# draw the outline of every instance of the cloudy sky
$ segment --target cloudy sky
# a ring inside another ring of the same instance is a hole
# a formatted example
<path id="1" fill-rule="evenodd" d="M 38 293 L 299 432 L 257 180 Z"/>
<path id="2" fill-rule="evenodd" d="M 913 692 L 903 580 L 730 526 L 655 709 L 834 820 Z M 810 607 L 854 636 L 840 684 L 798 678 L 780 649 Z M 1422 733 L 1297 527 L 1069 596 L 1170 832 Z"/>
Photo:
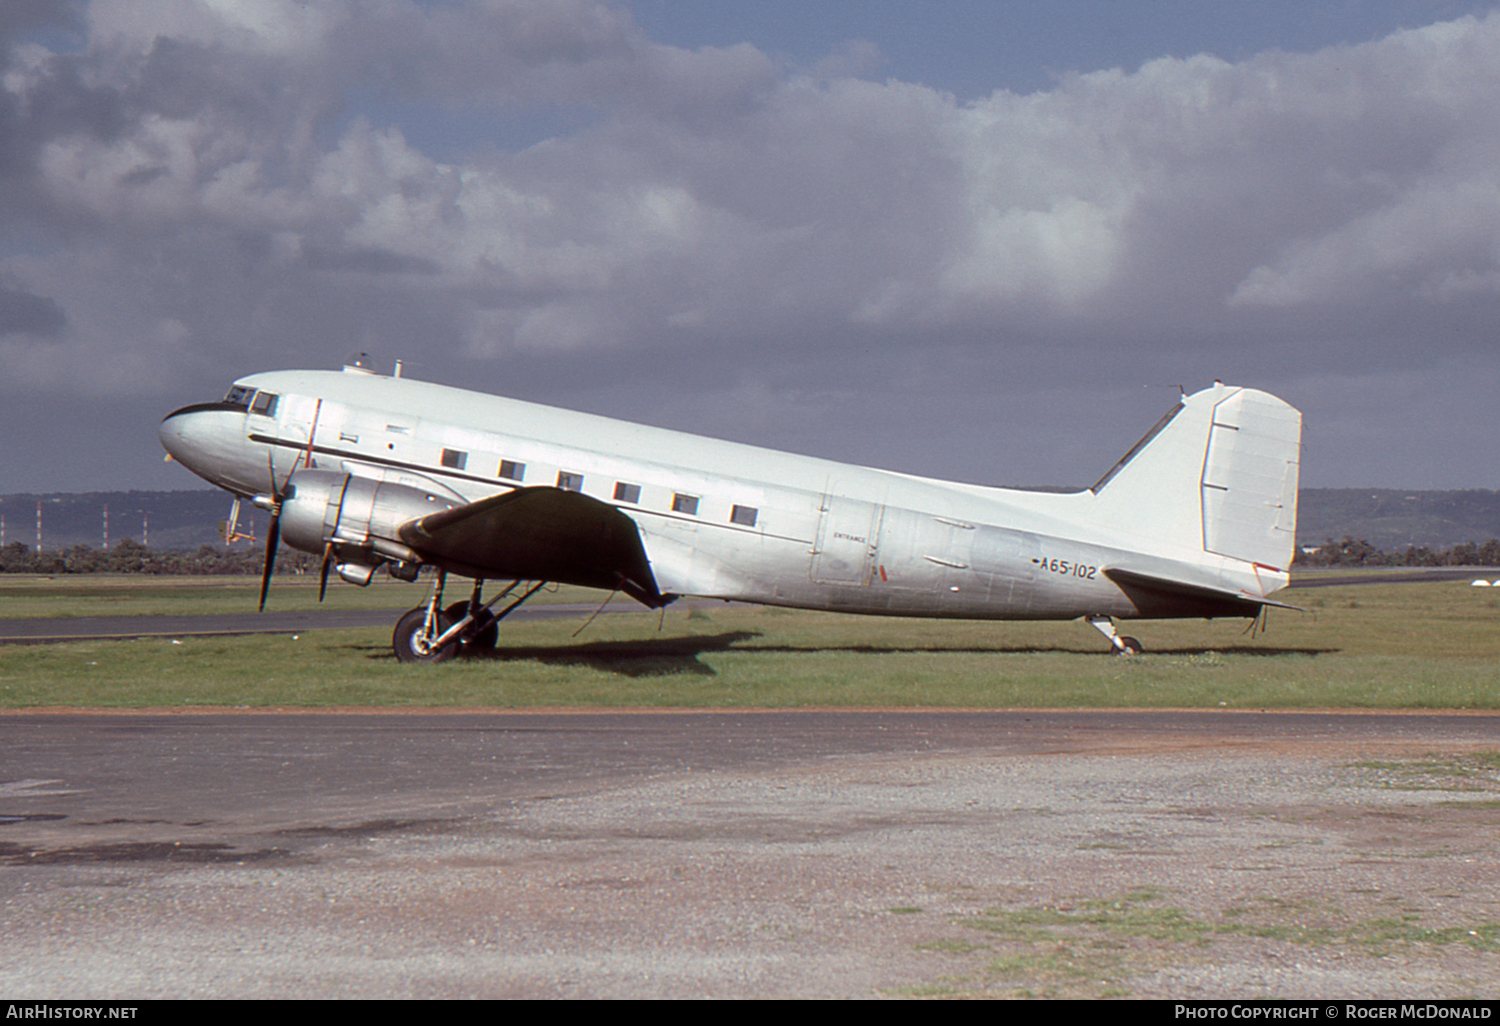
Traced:
<path id="1" fill-rule="evenodd" d="M 1089 485 L 1176 399 L 1217 379 L 1271 390 L 1305 411 L 1305 486 L 1500 488 L 1500 3 L 1469 0 L 1305 0 L 1251 4 L 1101 0 L 800 0 L 3 0 L 0 20 L 0 492 L 198 487 L 182 468 L 162 464 L 155 426 L 171 408 L 220 397 L 233 377 L 264 369 L 337 366 L 356 349 L 425 379 L 892 469 L 1001 485 Z"/>

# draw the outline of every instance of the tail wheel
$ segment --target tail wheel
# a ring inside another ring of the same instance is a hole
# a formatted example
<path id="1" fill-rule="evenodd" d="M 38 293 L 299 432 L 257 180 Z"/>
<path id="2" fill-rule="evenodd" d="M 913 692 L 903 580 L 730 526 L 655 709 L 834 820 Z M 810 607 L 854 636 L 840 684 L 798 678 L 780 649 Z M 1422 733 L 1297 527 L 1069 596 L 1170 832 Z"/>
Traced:
<path id="1" fill-rule="evenodd" d="M 393 647 L 398 660 L 405 663 L 420 662 L 436 663 L 451 659 L 459 650 L 459 642 L 454 638 L 439 647 L 432 646 L 431 641 L 447 630 L 457 621 L 445 611 L 437 615 L 434 635 L 426 632 L 427 611 L 426 607 L 419 607 L 404 614 L 397 623 L 393 635 Z"/>
<path id="2" fill-rule="evenodd" d="M 1144 650 L 1143 646 L 1139 640 L 1129 636 L 1121 636 L 1119 639 L 1119 646 L 1118 650 L 1119 654 L 1129 656 L 1142 654 Z"/>

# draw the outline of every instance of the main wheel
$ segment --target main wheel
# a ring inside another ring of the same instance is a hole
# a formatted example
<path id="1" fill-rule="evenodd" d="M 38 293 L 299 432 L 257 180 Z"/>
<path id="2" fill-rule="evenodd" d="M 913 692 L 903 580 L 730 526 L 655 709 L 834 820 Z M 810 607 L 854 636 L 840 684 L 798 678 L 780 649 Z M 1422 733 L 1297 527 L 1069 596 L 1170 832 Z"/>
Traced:
<path id="1" fill-rule="evenodd" d="M 439 636 L 457 622 L 444 611 L 437 615 L 436 634 L 429 637 L 425 631 L 427 612 L 426 607 L 419 607 L 404 614 L 398 621 L 393 634 L 393 649 L 400 662 L 441 662 L 451 658 L 458 652 L 459 644 L 455 638 L 438 647 L 431 646 L 432 637 Z"/>
<path id="2" fill-rule="evenodd" d="M 1132 637 L 1122 635 L 1119 639 L 1120 646 L 1117 651 L 1122 655 L 1139 655 L 1143 653 L 1144 649 L 1140 641 Z"/>

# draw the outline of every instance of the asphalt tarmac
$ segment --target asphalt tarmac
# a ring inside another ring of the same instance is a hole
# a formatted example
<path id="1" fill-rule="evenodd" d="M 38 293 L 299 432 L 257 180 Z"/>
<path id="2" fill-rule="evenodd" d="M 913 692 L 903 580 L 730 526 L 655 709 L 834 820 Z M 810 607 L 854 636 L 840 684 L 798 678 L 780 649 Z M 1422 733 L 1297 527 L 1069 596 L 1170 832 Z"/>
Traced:
<path id="1" fill-rule="evenodd" d="M 808 710 L 772 711 L 0 713 L 0 998 L 321 997 L 896 997 L 935 993 L 1084 996 L 1493 996 L 1500 984 L 1500 714 Z M 1369 934 L 1388 921 L 1415 923 L 1448 942 Z"/>
<path id="2" fill-rule="evenodd" d="M 900 997 L 905 996 L 1494 997 L 1500 981 L 1500 714 L 914 710 L 449 712 L 0 713 L 0 998 L 327 997 Z M 0 644 L 104 637 L 275 632 L 392 624 L 401 610 L 0 621 Z M 516 617 L 587 616 L 593 605 L 523 607 Z"/>

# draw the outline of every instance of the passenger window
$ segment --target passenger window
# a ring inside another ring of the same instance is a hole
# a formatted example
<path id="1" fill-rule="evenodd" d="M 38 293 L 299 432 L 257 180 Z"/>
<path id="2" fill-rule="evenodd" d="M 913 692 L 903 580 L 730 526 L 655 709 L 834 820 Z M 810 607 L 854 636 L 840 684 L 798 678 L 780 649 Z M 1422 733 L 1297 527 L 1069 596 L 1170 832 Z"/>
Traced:
<path id="1" fill-rule="evenodd" d="M 639 485 L 617 482 L 614 491 L 614 500 L 639 505 L 641 489 Z"/>
<path id="2" fill-rule="evenodd" d="M 564 471 L 560 471 L 557 478 L 557 487 L 566 490 L 581 492 L 583 487 L 583 475 Z"/>
<path id="3" fill-rule="evenodd" d="M 697 515 L 699 501 L 699 497 L 680 494 L 674 494 L 672 506 L 673 511 L 691 515 Z"/>
<path id="4" fill-rule="evenodd" d="M 250 405 L 250 412 L 270 417 L 275 415 L 279 396 L 275 394 L 262 391 L 256 394 Z"/>
<path id="5" fill-rule="evenodd" d="M 758 512 L 756 508 L 739 505 L 733 505 L 730 518 L 732 523 L 748 527 L 753 527 L 757 524 Z"/>
<path id="6" fill-rule="evenodd" d="M 501 460 L 499 469 L 498 476 L 519 482 L 524 480 L 525 464 L 509 460 Z"/>
<path id="7" fill-rule="evenodd" d="M 444 448 L 442 452 L 441 462 L 444 467 L 459 470 L 465 469 L 468 454 L 466 452 Z"/>

